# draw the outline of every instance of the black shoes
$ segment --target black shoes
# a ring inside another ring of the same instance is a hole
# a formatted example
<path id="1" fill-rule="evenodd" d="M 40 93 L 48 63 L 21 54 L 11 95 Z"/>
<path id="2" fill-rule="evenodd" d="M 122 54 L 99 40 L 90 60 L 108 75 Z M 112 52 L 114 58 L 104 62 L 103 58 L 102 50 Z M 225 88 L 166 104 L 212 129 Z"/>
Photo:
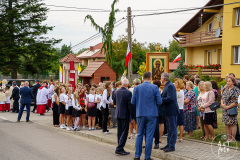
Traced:
<path id="1" fill-rule="evenodd" d="M 154 160 L 151 158 L 147 158 L 149 159 L 144 159 L 147 160 Z"/>
<path id="2" fill-rule="evenodd" d="M 35 113 L 34 109 L 33 111 L 30 112 Z"/>
<path id="3" fill-rule="evenodd" d="M 17 120 L 17 122 L 20 122 L 20 120 Z"/>
<path id="4" fill-rule="evenodd" d="M 126 155 L 130 154 L 130 152 L 126 152 L 125 150 L 121 151 L 115 151 L 115 154 L 122 155 Z"/>
<path id="5" fill-rule="evenodd" d="M 176 150 L 172 148 L 167 147 L 169 148 L 167 148 L 162 151 L 167 152 L 171 152 Z"/>
<path id="6" fill-rule="evenodd" d="M 140 158 L 138 158 L 134 157 L 134 160 L 140 160 Z"/>
<path id="7" fill-rule="evenodd" d="M 162 150 L 167 149 L 168 148 L 167 144 L 165 147 L 159 149 Z"/>
<path id="8" fill-rule="evenodd" d="M 155 144 L 154 149 L 159 149 L 159 144 Z"/>

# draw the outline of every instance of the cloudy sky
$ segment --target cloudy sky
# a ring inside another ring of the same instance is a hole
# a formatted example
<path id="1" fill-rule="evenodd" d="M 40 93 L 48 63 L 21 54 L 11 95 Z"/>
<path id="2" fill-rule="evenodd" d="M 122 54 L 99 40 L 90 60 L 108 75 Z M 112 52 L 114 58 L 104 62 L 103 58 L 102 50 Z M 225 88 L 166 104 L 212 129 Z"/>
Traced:
<path id="1" fill-rule="evenodd" d="M 51 5 L 60 6 L 72 7 L 85 8 L 111 10 L 111 4 L 113 0 L 52 0 L 43 0 L 50 9 L 48 15 L 48 19 L 44 23 L 55 27 L 53 31 L 49 32 L 47 36 L 52 37 L 59 39 L 63 39 L 61 43 L 56 46 L 59 47 L 63 44 L 69 45 L 71 42 L 72 46 L 73 46 L 81 42 L 95 34 L 98 33 L 91 25 L 89 21 L 85 23 L 84 20 L 85 16 L 89 14 L 93 16 L 97 24 L 102 26 L 108 21 L 109 13 L 107 12 L 82 12 L 78 9 L 70 8 L 55 7 Z M 135 27 L 135 32 L 133 36 L 137 41 L 150 43 L 151 42 L 157 42 L 167 46 L 169 41 L 172 40 L 172 35 L 192 17 L 197 11 L 189 11 L 189 12 L 170 14 L 159 15 L 151 16 L 135 17 L 133 20 Z M 137 10 L 155 10 L 162 9 L 157 12 L 164 12 L 169 11 L 165 9 L 174 9 L 194 7 L 201 7 L 205 5 L 209 0 L 138 0 L 119 0 L 115 8 L 122 10 L 126 10 L 130 6 L 134 11 L 132 13 L 133 15 L 144 14 L 149 13 L 154 11 L 145 12 L 141 11 L 142 12 L 136 11 Z M 127 25 L 127 21 L 115 28 L 113 39 L 115 40 L 121 35 L 127 35 L 126 31 Z M 96 44 L 101 42 L 101 38 L 99 38 L 74 48 L 73 47 L 73 51 L 76 52 L 82 48 L 89 48 L 89 46 Z M 128 14 L 125 12 L 120 12 L 116 14 L 116 21 L 126 16 Z M 74 11 L 54 11 L 56 10 L 76 10 Z"/>

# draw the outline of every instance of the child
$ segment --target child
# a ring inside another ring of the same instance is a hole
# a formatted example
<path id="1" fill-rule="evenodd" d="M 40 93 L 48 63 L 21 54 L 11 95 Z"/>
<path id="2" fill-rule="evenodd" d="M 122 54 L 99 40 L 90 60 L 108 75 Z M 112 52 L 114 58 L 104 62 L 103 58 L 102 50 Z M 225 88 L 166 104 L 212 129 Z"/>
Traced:
<path id="1" fill-rule="evenodd" d="M 65 99 L 65 94 L 66 96 L 65 92 L 65 88 L 63 85 L 61 88 L 61 91 L 59 103 L 59 110 L 58 110 L 60 115 L 59 118 L 60 123 L 60 127 L 61 129 L 65 129 L 66 127 L 65 123 L 64 125 L 65 111 L 65 104 L 66 106 Z"/>
<path id="2" fill-rule="evenodd" d="M 10 102 L 11 104 L 10 96 L 11 98 L 11 93 L 9 89 L 10 87 L 7 85 L 5 89 L 6 100 L 5 107 L 6 111 L 8 111 L 9 113 L 10 109 Z"/>
<path id="3" fill-rule="evenodd" d="M 67 124 L 67 130 L 69 131 L 74 129 L 70 126 L 72 126 L 72 114 L 73 110 L 72 99 L 73 101 L 72 87 L 68 87 L 66 91 L 65 100 L 66 103 L 65 108 L 66 112 L 65 110 L 65 114 L 67 118 L 66 122 Z"/>
<path id="4" fill-rule="evenodd" d="M 4 94 L 3 89 L 1 86 L 0 91 L 0 111 L 5 112 L 6 112 L 5 105 L 6 101 L 7 101 L 5 93 Z"/>
<path id="5" fill-rule="evenodd" d="M 58 111 L 59 103 L 60 91 L 60 87 L 56 87 L 54 91 L 54 94 L 52 96 L 53 110 L 53 123 L 54 127 L 59 127 L 59 116 Z"/>
<path id="6" fill-rule="evenodd" d="M 79 105 L 80 98 L 79 100 L 79 94 L 77 90 L 74 94 L 72 102 L 73 108 L 73 112 L 72 117 L 76 118 L 75 119 L 74 124 L 74 131 L 78 131 L 80 130 L 80 126 L 78 126 L 80 114 L 80 110 L 83 108 Z"/>

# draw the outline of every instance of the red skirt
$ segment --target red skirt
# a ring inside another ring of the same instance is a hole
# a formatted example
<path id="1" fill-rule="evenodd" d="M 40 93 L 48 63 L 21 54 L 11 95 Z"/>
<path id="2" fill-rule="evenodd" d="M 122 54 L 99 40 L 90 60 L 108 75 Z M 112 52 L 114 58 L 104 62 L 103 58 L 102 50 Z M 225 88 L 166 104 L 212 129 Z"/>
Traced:
<path id="1" fill-rule="evenodd" d="M 51 99 L 48 99 L 47 104 L 48 107 L 51 108 L 52 108 L 51 101 Z"/>
<path id="2" fill-rule="evenodd" d="M 37 105 L 37 113 L 42 114 L 44 114 L 46 111 L 46 104 L 41 104 L 43 105 Z"/>
<path id="3" fill-rule="evenodd" d="M 5 111 L 6 109 L 5 108 L 5 104 L 0 104 L 0 111 Z"/>
<path id="4" fill-rule="evenodd" d="M 5 109 L 9 111 L 10 111 L 10 103 L 5 103 Z"/>

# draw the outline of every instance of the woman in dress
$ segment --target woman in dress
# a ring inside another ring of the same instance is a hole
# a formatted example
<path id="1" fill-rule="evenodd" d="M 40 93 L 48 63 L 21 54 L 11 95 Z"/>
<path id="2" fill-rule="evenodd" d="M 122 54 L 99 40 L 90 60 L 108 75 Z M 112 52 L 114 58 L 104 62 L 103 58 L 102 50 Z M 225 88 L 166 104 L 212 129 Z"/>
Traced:
<path id="1" fill-rule="evenodd" d="M 204 109 L 204 113 L 203 118 L 204 122 L 205 140 L 208 140 L 209 138 L 209 134 L 211 134 L 212 138 L 212 140 L 215 139 L 214 131 L 213 126 L 213 117 L 214 111 L 211 110 L 210 107 L 215 101 L 215 95 L 213 91 L 212 90 L 212 86 L 211 82 L 204 82 L 204 87 L 205 91 L 206 91 L 202 97 L 202 103 L 200 105 L 200 110 Z"/>
<path id="2" fill-rule="evenodd" d="M 94 130 L 95 130 L 95 120 L 97 113 L 97 102 L 98 102 L 97 98 L 98 98 L 96 94 L 95 88 L 91 88 L 90 91 L 90 93 L 87 98 L 87 113 L 88 119 L 89 131 Z"/>
<path id="3" fill-rule="evenodd" d="M 72 117 L 75 118 L 74 121 L 74 131 L 78 131 L 80 130 L 80 126 L 78 126 L 79 122 L 80 114 L 81 107 L 79 103 L 80 101 L 79 97 L 79 93 L 77 89 L 74 94 L 72 102 L 73 108 L 73 112 Z"/>
<path id="4" fill-rule="evenodd" d="M 221 102 L 221 107 L 223 108 L 222 113 L 223 114 L 222 121 L 225 125 L 227 137 L 228 137 L 228 141 L 235 141 L 235 138 L 237 130 L 237 116 L 230 116 L 227 114 L 227 110 L 237 106 L 238 102 L 238 97 L 240 93 L 240 90 L 236 87 L 237 85 L 236 79 L 232 77 L 228 77 L 227 80 L 227 87 L 224 89 Z"/>
<path id="5" fill-rule="evenodd" d="M 182 79 L 176 79 L 175 78 L 174 83 L 176 89 L 177 95 L 177 102 L 179 107 L 180 113 L 179 115 L 178 113 L 177 121 L 179 128 L 180 133 L 179 142 L 182 142 L 182 137 L 184 129 L 184 110 L 183 112 L 184 108 L 184 92 L 183 90 L 185 87 Z"/>
<path id="6" fill-rule="evenodd" d="M 193 83 L 191 81 L 187 81 L 189 82 L 186 82 L 186 89 L 184 97 L 185 97 L 184 100 L 184 130 L 188 132 L 188 136 L 191 136 L 193 134 L 193 130 L 196 130 L 196 109 L 195 102 L 196 98 L 195 97 L 195 93 L 193 89 Z"/>
<path id="7" fill-rule="evenodd" d="M 85 129 L 86 121 L 86 106 L 85 104 L 86 96 L 84 87 L 82 87 L 79 94 L 79 98 L 80 102 L 79 103 L 82 108 L 81 107 L 80 114 L 79 125 L 80 127 L 82 123 L 83 128 L 82 126 L 83 131 Z"/>
<path id="8" fill-rule="evenodd" d="M 65 104 L 66 106 L 65 99 L 65 94 L 66 96 L 65 91 L 65 87 L 63 86 L 60 87 L 61 92 L 59 101 L 59 105 L 58 109 L 60 117 L 59 115 L 60 127 L 60 128 L 65 129 L 66 127 L 64 120 L 65 118 Z"/>
<path id="9" fill-rule="evenodd" d="M 53 123 L 54 127 L 59 127 L 59 115 L 58 111 L 59 103 L 60 92 L 60 88 L 58 87 L 56 87 L 54 91 L 54 94 L 52 96 L 53 110 Z"/>
<path id="10" fill-rule="evenodd" d="M 73 97 L 72 91 L 73 91 L 72 87 L 68 87 L 66 91 L 65 100 L 66 103 L 65 108 L 66 111 L 65 112 L 66 117 L 67 129 L 68 131 L 73 130 L 72 125 L 72 117 L 73 107 L 72 103 Z"/>

